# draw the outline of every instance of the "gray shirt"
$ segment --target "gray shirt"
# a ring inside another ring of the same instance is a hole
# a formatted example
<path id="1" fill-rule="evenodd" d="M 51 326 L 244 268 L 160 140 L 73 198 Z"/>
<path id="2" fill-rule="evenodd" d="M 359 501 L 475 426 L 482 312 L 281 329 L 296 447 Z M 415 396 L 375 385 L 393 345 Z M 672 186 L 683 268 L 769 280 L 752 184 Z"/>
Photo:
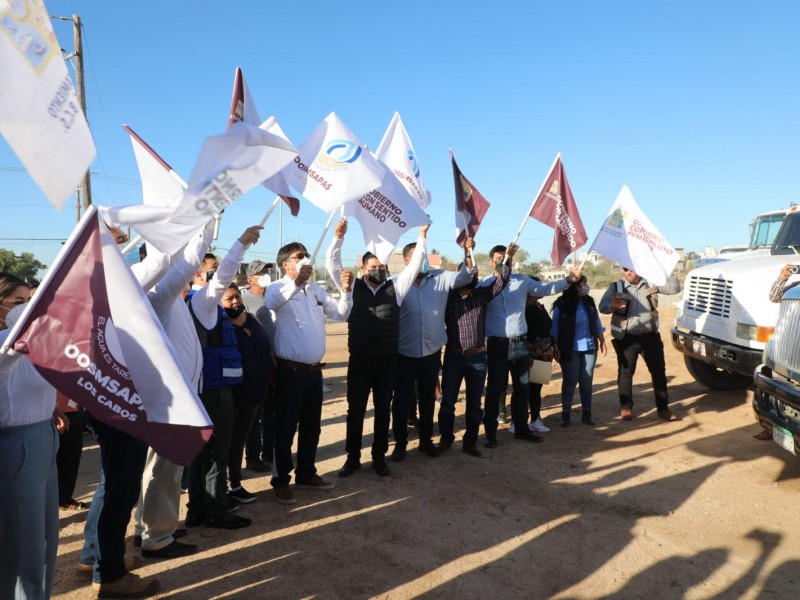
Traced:
<path id="1" fill-rule="evenodd" d="M 619 280 L 622 285 L 622 293 L 628 294 L 630 298 L 627 316 L 627 334 L 634 335 L 642 335 L 656 331 L 656 326 L 652 321 L 651 308 L 647 298 L 646 290 L 652 286 L 645 279 L 641 278 L 638 284 L 634 285 L 623 279 Z M 617 291 L 617 282 L 613 282 L 608 288 L 601 299 L 598 308 L 601 313 L 609 314 L 613 312 L 611 301 Z M 672 295 L 678 293 L 681 288 L 680 283 L 675 275 L 671 275 L 667 280 L 665 286 L 657 286 L 658 294 Z"/>

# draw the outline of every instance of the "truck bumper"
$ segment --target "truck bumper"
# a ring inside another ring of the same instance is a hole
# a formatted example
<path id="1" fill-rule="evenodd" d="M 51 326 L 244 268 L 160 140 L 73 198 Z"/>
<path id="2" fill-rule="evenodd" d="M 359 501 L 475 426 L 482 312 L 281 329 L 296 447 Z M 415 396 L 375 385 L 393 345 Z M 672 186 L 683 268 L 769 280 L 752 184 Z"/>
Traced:
<path id="1" fill-rule="evenodd" d="M 754 372 L 755 387 L 752 405 L 758 422 L 766 430 L 772 432 L 774 440 L 786 449 L 796 455 L 800 452 L 800 386 L 776 373 L 764 365 L 760 365 Z"/>
<path id="2" fill-rule="evenodd" d="M 729 344 L 691 332 L 686 332 L 673 326 L 671 333 L 673 347 L 680 352 L 695 359 L 708 363 L 725 370 L 743 375 L 750 376 L 762 360 L 762 351 Z"/>

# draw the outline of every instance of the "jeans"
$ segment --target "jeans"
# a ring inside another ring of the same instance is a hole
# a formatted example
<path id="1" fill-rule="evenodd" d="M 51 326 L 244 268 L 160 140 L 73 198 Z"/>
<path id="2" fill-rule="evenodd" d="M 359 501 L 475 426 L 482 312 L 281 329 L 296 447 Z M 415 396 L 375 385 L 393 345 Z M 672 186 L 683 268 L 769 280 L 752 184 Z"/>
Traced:
<path id="1" fill-rule="evenodd" d="M 205 390 L 199 395 L 214 427 L 212 436 L 189 466 L 189 500 L 187 505 L 188 511 L 193 518 L 219 517 L 227 511 L 227 484 L 228 456 L 230 445 L 233 414 L 233 397 L 230 387 L 214 390 Z"/>
<path id="2" fill-rule="evenodd" d="M 508 338 L 489 337 L 487 342 L 488 376 L 484 410 L 484 428 L 487 441 L 496 442 L 497 420 L 501 399 L 505 399 L 506 385 L 510 372 L 512 377 L 512 390 L 511 405 L 512 421 L 517 432 L 527 431 L 528 402 L 528 376 L 530 365 L 530 358 L 526 340 L 522 339 L 512 343 Z"/>
<path id="3" fill-rule="evenodd" d="M 2 558 L 0 562 L 0 598 L 50 598 L 59 537 L 58 492 L 56 457 L 60 439 L 52 418 L 35 423 L 0 429 L 0 513 L 0 542 L 2 546 Z"/>
<path id="4" fill-rule="evenodd" d="M 621 340 L 613 339 L 612 343 L 616 351 L 618 366 L 618 385 L 621 407 L 626 408 L 632 408 L 633 404 L 632 391 L 632 382 L 636 367 L 638 356 L 641 354 L 650 373 L 655 396 L 656 405 L 658 410 L 666 410 L 668 406 L 667 380 L 665 370 L 665 360 L 663 344 L 659 333 L 654 332 L 637 336 L 625 335 Z"/>
<path id="5" fill-rule="evenodd" d="M 292 460 L 292 448 L 295 432 L 298 432 L 297 467 L 295 471 L 295 482 L 316 475 L 315 459 L 321 430 L 321 419 L 323 395 L 321 370 L 313 372 L 279 366 L 276 374 L 277 396 L 276 400 L 275 459 L 271 484 L 274 488 L 286 486 L 290 483 L 290 475 L 295 466 Z"/>
<path id="6" fill-rule="evenodd" d="M 464 446 L 474 446 L 477 441 L 478 433 L 483 413 L 481 405 L 481 400 L 486 379 L 487 363 L 487 357 L 485 352 L 471 355 L 465 355 L 454 352 L 445 352 L 444 362 L 442 370 L 442 402 L 439 409 L 438 422 L 441 442 L 452 443 L 455 439 L 454 430 L 455 404 L 457 400 L 462 380 L 466 382 L 466 429 L 463 440 Z"/>
<path id="7" fill-rule="evenodd" d="M 398 354 L 397 373 L 395 389 L 395 398 L 392 407 L 393 434 L 395 438 L 396 446 L 405 448 L 408 440 L 408 417 L 416 395 L 418 394 L 419 408 L 419 417 L 418 426 L 420 446 L 431 445 L 433 433 L 433 416 L 435 404 L 435 394 L 439 371 L 441 364 L 440 360 L 441 350 L 419 359 Z"/>
<path id="8" fill-rule="evenodd" d="M 388 432 L 390 424 L 390 412 L 392 392 L 394 387 L 397 365 L 397 355 L 386 357 L 355 357 L 351 355 L 347 373 L 347 401 L 348 405 L 346 425 L 346 451 L 349 459 L 360 460 L 364 420 L 369 397 L 372 391 L 374 414 L 372 454 L 373 461 L 383 460 L 388 449 Z"/>
<path id="9" fill-rule="evenodd" d="M 98 583 L 110 583 L 123 577 L 127 572 L 124 562 L 126 533 L 132 510 L 139 498 L 144 467 L 148 448 L 147 444 L 127 434 L 93 418 L 89 415 L 89 419 L 96 434 L 101 453 L 102 466 L 105 477 L 105 485 L 102 504 L 97 521 L 97 534 L 96 559 L 93 580 Z"/>
<path id="10" fill-rule="evenodd" d="M 561 359 L 562 377 L 562 389 L 561 393 L 562 405 L 562 411 L 567 412 L 571 411 L 576 386 L 579 386 L 582 410 L 587 411 L 591 410 L 593 372 L 595 367 L 597 355 L 595 351 L 587 352 L 573 350 L 570 360 Z"/>
<path id="11" fill-rule="evenodd" d="M 99 481 L 93 496 L 84 527 L 84 542 L 80 553 L 79 562 L 85 565 L 95 565 L 96 561 L 97 533 L 97 524 L 100 513 L 102 509 L 105 490 L 105 476 L 101 467 L 99 475 Z"/>

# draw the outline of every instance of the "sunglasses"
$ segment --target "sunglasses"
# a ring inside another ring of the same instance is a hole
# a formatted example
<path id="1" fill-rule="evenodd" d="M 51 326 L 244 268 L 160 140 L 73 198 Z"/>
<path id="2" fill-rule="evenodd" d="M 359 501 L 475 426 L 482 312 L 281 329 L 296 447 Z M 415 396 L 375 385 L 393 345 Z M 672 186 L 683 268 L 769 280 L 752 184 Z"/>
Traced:
<path id="1" fill-rule="evenodd" d="M 630 270 L 628 268 L 624 268 L 623 266 L 622 270 L 625 272 L 629 272 Z"/>
<path id="2" fill-rule="evenodd" d="M 310 254 L 306 253 L 301 253 L 290 256 L 289 259 L 297 261 L 301 260 L 305 258 L 310 258 Z"/>

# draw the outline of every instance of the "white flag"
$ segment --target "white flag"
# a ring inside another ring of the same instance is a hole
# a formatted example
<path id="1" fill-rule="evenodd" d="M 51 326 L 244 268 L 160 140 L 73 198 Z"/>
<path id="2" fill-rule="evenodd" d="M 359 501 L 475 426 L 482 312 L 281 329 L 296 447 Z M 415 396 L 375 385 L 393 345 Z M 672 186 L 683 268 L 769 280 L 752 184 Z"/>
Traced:
<path id="1" fill-rule="evenodd" d="M 628 187 L 624 185 L 593 243 L 590 250 L 594 250 L 624 267 L 629 268 L 654 285 L 663 285 L 679 260 L 677 252 L 653 225 L 640 209 Z"/>
<path id="2" fill-rule="evenodd" d="M 325 119 L 300 146 L 299 155 L 283 172 L 290 184 L 311 202 L 324 211 L 331 212 L 346 202 L 357 200 L 365 194 L 381 185 L 383 177 L 383 170 L 374 157 L 364 149 L 361 143 L 333 111 Z"/>
<path id="3" fill-rule="evenodd" d="M 374 155 L 382 161 L 397 178 L 406 190 L 423 209 L 431 203 L 431 194 L 424 186 L 416 154 L 408 134 L 400 116 L 396 111 Z"/>
<path id="4" fill-rule="evenodd" d="M 47 11 L 41 0 L 18 0 L 11 2 L 0 0 L 0 130 L 33 179 L 54 206 L 60 210 L 87 171 L 96 153 L 94 143 L 53 31 Z"/>
<path id="5" fill-rule="evenodd" d="M 122 126 L 129 133 L 142 185 L 143 204 L 155 206 L 170 206 L 176 203 L 182 197 L 187 185 L 165 160 L 161 158 L 146 142 L 127 125 Z"/>
<path id="6" fill-rule="evenodd" d="M 368 192 L 356 201 L 344 204 L 344 215 L 354 217 L 359 221 L 367 250 L 375 254 L 383 265 L 387 263 L 400 237 L 411 228 L 431 223 L 430 219 L 396 177 L 380 161 L 376 161 L 384 170 L 383 182 L 381 186 Z"/>
<path id="7" fill-rule="evenodd" d="M 115 225 L 128 225 L 134 228 L 146 241 L 166 254 L 173 254 L 183 246 L 193 234 L 207 222 L 209 218 L 219 213 L 239 197 L 292 162 L 298 152 L 286 140 L 245 123 L 233 123 L 227 135 L 207 137 L 185 192 L 177 208 L 165 208 L 145 205 L 120 207 L 104 207 L 100 209 L 106 221 Z"/>

